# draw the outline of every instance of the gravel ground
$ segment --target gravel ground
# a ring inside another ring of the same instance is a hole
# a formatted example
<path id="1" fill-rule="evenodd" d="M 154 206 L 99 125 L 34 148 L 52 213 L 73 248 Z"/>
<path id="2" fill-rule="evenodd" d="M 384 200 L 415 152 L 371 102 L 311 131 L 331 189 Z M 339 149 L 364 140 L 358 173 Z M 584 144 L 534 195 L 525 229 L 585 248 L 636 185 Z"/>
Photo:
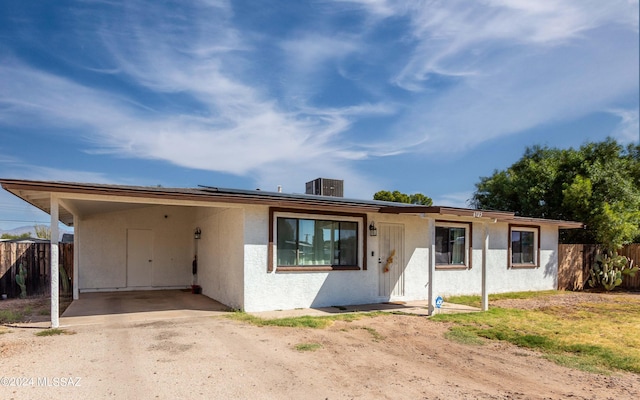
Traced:
<path id="1" fill-rule="evenodd" d="M 71 399 L 126 398 L 155 399 L 232 398 L 271 399 L 295 398 L 316 399 L 601 399 L 640 399 L 640 375 L 623 373 L 606 376 L 582 372 L 562 367 L 543 359 L 538 353 L 499 342 L 489 342 L 482 346 L 461 345 L 443 338 L 448 326 L 418 316 L 387 315 L 350 322 L 337 322 L 325 329 L 306 329 L 259 327 L 221 317 L 189 318 L 161 321 L 74 327 L 68 334 L 44 337 L 34 336 L 34 329 L 5 329 L 6 333 L 0 335 L 0 357 L 2 364 L 0 375 L 0 399 L 36 399 L 59 398 Z M 502 301 L 515 302 L 521 307 L 547 307 L 551 304 L 577 304 L 585 298 L 580 293 L 575 299 L 570 295 L 548 300 Z M 295 347 L 302 344 L 316 345 L 316 351 L 300 351 Z M 601 295 L 588 294 L 590 302 Z"/>

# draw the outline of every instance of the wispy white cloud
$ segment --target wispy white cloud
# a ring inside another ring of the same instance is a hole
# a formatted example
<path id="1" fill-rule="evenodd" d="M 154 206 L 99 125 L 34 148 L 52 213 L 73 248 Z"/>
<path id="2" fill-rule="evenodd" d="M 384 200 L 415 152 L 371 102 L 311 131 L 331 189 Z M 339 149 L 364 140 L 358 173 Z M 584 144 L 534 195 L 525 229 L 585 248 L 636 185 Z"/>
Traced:
<path id="1" fill-rule="evenodd" d="M 307 34 L 303 37 L 285 40 L 280 45 L 284 51 L 289 62 L 294 69 L 299 69 L 305 72 L 319 68 L 325 63 L 337 60 L 346 56 L 358 50 L 358 43 L 352 38 L 341 36 L 331 36 L 316 34 Z"/>
<path id="2" fill-rule="evenodd" d="M 455 192 L 451 193 L 445 193 L 433 198 L 433 205 L 444 206 L 457 207 L 464 208 L 469 207 L 468 201 L 472 198 L 473 194 L 472 192 Z"/>
<path id="3" fill-rule="evenodd" d="M 412 90 L 421 90 L 431 74 L 461 76 L 495 73 L 486 69 L 488 60 L 507 58 L 514 53 L 530 52 L 541 47 L 559 46 L 582 37 L 589 31 L 606 24 L 619 24 L 638 31 L 638 19 L 633 17 L 634 6 L 623 0 L 606 2 L 565 0 L 552 2 L 534 2 L 523 0 L 492 0 L 483 2 L 453 1 L 414 2 L 412 7 L 396 6 L 396 15 L 405 15 L 409 18 L 412 28 L 411 33 L 416 43 L 415 50 L 406 66 L 396 75 L 395 82 L 402 87 Z M 377 13 L 380 6 L 375 4 L 371 11 Z M 393 7 L 388 3 L 385 8 Z"/>
<path id="4" fill-rule="evenodd" d="M 639 111 L 638 109 L 611 109 L 610 113 L 620 118 L 619 124 L 614 133 L 614 137 L 624 143 L 631 143 L 635 142 L 640 144 L 640 134 Z"/>
<path id="5" fill-rule="evenodd" d="M 403 2 L 394 2 L 386 0 L 335 0 L 336 3 L 340 3 L 351 4 L 359 6 L 365 9 L 370 13 L 375 16 L 379 18 L 387 18 L 396 15 L 400 14 L 400 7 L 403 7 Z M 406 3 L 405 6 L 406 9 Z"/>
<path id="6" fill-rule="evenodd" d="M 268 168 L 278 175 L 289 174 L 283 165 L 294 167 L 301 164 L 320 165 L 327 160 L 340 165 L 343 171 L 349 168 L 348 161 L 368 157 L 367 153 L 354 143 L 350 145 L 340 138 L 354 118 L 365 115 L 390 113 L 390 108 L 381 104 L 362 103 L 339 108 L 317 108 L 301 102 L 285 109 L 268 92 L 268 87 L 260 83 L 243 66 L 250 62 L 252 44 L 244 41 L 230 21 L 232 12 L 227 2 L 218 2 L 213 8 L 199 7 L 167 16 L 167 11 L 145 3 L 131 2 L 118 14 L 101 22 L 98 37 L 107 52 L 94 57 L 104 69 L 87 66 L 89 70 L 118 75 L 124 80 L 151 93 L 183 96 L 195 106 L 193 110 L 178 110 L 149 103 L 105 89 L 92 88 L 74 80 L 35 69 L 15 59 L 0 66 L 0 79 L 8 83 L 0 100 L 5 106 L 0 113 L 0 121 L 20 125 L 27 117 L 33 122 L 67 128 L 84 133 L 89 152 L 115 154 L 122 156 L 164 160 L 185 167 L 247 175 L 262 175 L 261 171 Z M 352 52 L 354 46 L 336 39 L 308 38 L 282 43 L 289 57 L 305 73 L 322 62 Z"/>
<path id="7" fill-rule="evenodd" d="M 417 94 L 417 100 L 397 123 L 392 142 L 399 151 L 411 149 L 434 153 L 446 151 L 465 151 L 482 142 L 550 123 L 569 120 L 597 112 L 606 111 L 615 101 L 637 101 L 638 75 L 638 3 L 622 0 L 606 2 L 565 0 L 553 2 L 533 2 L 522 0 L 489 0 L 481 2 L 455 1 L 412 2 L 410 6 L 391 1 L 366 2 L 355 0 L 355 4 L 380 18 L 406 18 L 410 27 L 407 39 L 413 43 L 413 50 L 402 67 L 391 80 L 400 87 Z"/>
<path id="8" fill-rule="evenodd" d="M 410 152 L 433 154 L 467 150 L 477 144 L 545 124 L 576 118 L 607 110 L 622 118 L 617 136 L 628 139 L 638 123 L 637 112 L 627 110 L 637 102 L 638 72 L 638 46 L 638 1 L 567 0 L 536 2 L 522 0 L 436 1 L 339 0 L 327 13 L 315 15 L 314 27 L 293 23 L 286 36 L 239 24 L 233 1 L 201 1 L 185 3 L 142 1 L 119 3 L 86 1 L 109 10 L 70 9 L 68 14 L 82 57 L 73 52 L 54 56 L 83 73 L 61 74 L 58 69 L 42 70 L 15 55 L 0 59 L 0 123 L 6 125 L 60 128 L 81 138 L 88 152 L 165 161 L 189 168 L 232 173 L 255 178 L 259 185 L 291 187 L 319 175 L 348 179 L 352 188 L 365 188 L 369 179 L 354 167 L 355 161 Z M 330 93 L 338 78 L 353 84 L 338 94 L 340 107 L 317 95 Z M 344 8 L 362 28 L 336 29 Z M 103 83 L 95 85 L 84 74 L 101 77 Z M 367 83 L 352 83 L 364 75 Z M 89 175 L 84 177 L 96 181 L 101 177 Z M 266 45 L 274 54 L 262 51 Z"/>
<path id="9" fill-rule="evenodd" d="M 95 142 L 89 151 L 116 154 L 124 156 L 166 160 L 177 165 L 198 169 L 229 172 L 253 177 L 259 186 L 273 191 L 278 183 L 293 191 L 302 192 L 301 183 L 318 176 L 333 176 L 350 182 L 347 193 L 354 197 L 366 196 L 365 179 L 348 167 L 348 161 L 366 158 L 367 154 L 356 149 L 350 150 L 348 145 L 335 143 L 330 140 L 349 125 L 349 119 L 362 114 L 389 112 L 379 105 L 365 105 L 343 109 L 304 109 L 298 117 L 274 111 L 267 105 L 251 107 L 251 112 L 238 117 L 237 121 L 220 121 L 214 118 L 201 118 L 190 116 L 161 115 L 141 116 L 136 113 L 136 108 L 125 102 L 120 104 L 107 93 L 94 92 L 69 81 L 32 70 L 25 66 L 17 67 L 23 75 L 21 82 L 29 81 L 35 84 L 40 90 L 22 91 L 21 95 L 34 107 L 43 121 L 63 127 L 79 124 L 93 133 L 84 139 Z M 110 179 L 122 181 L 122 177 L 108 177 L 100 173 L 55 169 L 21 165 L 13 169 L 4 168 L 3 175 L 23 178 L 93 182 L 104 182 Z M 74 101 L 61 101 L 57 93 L 64 93 Z M 0 80 L 6 72 L 6 66 L 0 69 Z M 5 116 L 5 121 L 15 114 Z"/>
<path id="10" fill-rule="evenodd" d="M 286 77 L 283 77 L 282 88 L 286 100 L 301 104 L 309 102 L 322 89 L 325 82 L 324 76 L 327 70 L 339 70 L 341 61 L 357 53 L 364 44 L 359 42 L 358 37 L 329 33 L 302 32 L 293 38 L 286 39 L 279 43 L 279 47 L 283 55 L 282 69 L 286 71 Z"/>
<path id="11" fill-rule="evenodd" d="M 43 180 L 54 181 L 81 182 L 106 183 L 126 183 L 126 179 L 117 181 L 103 173 L 80 170 L 45 167 L 39 166 L 12 156 L 7 156 L 0 153 L 0 168 L 2 172 L 2 178 L 9 179 Z M 26 225 L 40 223 L 48 224 L 50 220 L 48 215 L 6 191 L 0 190 L 0 227 L 12 228 L 18 225 Z"/>
<path id="12" fill-rule="evenodd" d="M 11 156 L 5 156 L 0 153 L 0 163 L 3 172 L 2 178 L 12 179 L 39 180 L 78 182 L 111 183 L 117 183 L 117 181 L 101 172 L 95 172 L 84 170 L 57 168 L 39 166 L 27 161 Z"/>

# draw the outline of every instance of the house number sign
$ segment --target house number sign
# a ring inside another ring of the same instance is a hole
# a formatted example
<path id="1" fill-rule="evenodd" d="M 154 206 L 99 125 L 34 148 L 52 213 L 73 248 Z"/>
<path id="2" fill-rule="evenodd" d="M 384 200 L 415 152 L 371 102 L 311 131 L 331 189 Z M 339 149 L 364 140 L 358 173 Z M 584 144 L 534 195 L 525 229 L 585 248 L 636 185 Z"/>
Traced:
<path id="1" fill-rule="evenodd" d="M 443 298 L 440 296 L 438 296 L 435 300 L 435 304 L 436 308 L 441 308 L 443 303 Z"/>

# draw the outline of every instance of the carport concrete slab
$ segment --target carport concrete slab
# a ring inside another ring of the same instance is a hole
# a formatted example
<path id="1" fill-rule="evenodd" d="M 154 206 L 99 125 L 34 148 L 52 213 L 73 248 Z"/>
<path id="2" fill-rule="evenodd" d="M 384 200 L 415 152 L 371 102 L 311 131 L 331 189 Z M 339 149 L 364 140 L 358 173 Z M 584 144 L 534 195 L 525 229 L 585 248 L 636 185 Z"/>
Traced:
<path id="1" fill-rule="evenodd" d="M 211 316 L 221 315 L 229 311 L 228 307 L 206 296 L 193 294 L 189 291 L 175 290 L 151 290 L 149 291 L 114 292 L 82 293 L 79 299 L 72 302 L 60 318 L 60 325 L 64 327 L 79 325 L 86 325 L 112 323 L 124 323 L 142 321 Z"/>

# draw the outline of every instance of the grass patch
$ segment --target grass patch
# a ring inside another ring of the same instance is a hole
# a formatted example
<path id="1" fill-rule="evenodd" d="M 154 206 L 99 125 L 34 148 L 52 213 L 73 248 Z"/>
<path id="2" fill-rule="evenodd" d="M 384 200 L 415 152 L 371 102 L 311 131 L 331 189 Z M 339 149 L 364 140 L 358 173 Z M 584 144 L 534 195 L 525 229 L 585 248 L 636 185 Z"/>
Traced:
<path id="1" fill-rule="evenodd" d="M 508 299 L 526 299 L 550 296 L 562 294 L 562 291 L 552 290 L 547 291 L 538 291 L 518 292 L 495 294 L 489 295 L 489 302 Z M 481 307 L 481 296 L 477 295 L 463 295 L 459 296 L 453 296 L 445 298 L 445 301 L 456 304 L 466 305 L 474 307 Z"/>
<path id="2" fill-rule="evenodd" d="M 55 328 L 50 328 L 52 329 L 48 329 L 35 333 L 36 336 L 42 336 L 40 337 L 47 336 L 51 336 L 65 334 L 67 335 L 74 334 L 76 333 L 73 331 L 68 331 L 63 329 Z"/>
<path id="3" fill-rule="evenodd" d="M 307 351 L 315 351 L 323 347 L 321 344 L 317 343 L 299 343 L 301 344 L 297 344 L 294 348 L 298 351 L 302 352 Z"/>
<path id="4" fill-rule="evenodd" d="M 21 311 L 15 310 L 0 310 L 0 323 L 6 324 L 7 323 L 14 323 L 22 321 L 24 317 L 24 316 Z"/>
<path id="5" fill-rule="evenodd" d="M 453 338 L 474 336 L 494 340 L 503 340 L 522 347 L 538 350 L 544 353 L 546 357 L 560 364 L 588 371 L 608 371 L 621 370 L 640 373 L 640 335 L 631 334 L 640 326 L 640 298 L 626 297 L 620 300 L 612 296 L 611 301 L 599 303 L 584 303 L 577 306 L 563 307 L 556 306 L 543 310 L 527 310 L 500 308 L 493 308 L 483 313 L 453 314 L 440 314 L 431 318 L 435 321 L 451 322 L 455 324 L 448 335 Z"/>
<path id="6" fill-rule="evenodd" d="M 342 321 L 351 322 L 362 318 L 379 316 L 386 313 L 381 312 L 361 313 L 347 313 L 328 316 L 305 316 L 267 319 L 258 317 L 244 312 L 237 311 L 230 314 L 227 317 L 235 320 L 249 323 L 258 326 L 274 326 L 300 328 L 312 328 L 321 329 L 329 326 L 336 321 Z"/>
<path id="7" fill-rule="evenodd" d="M 478 336 L 475 332 L 471 331 L 464 326 L 454 326 L 447 332 L 443 335 L 448 339 L 458 343 L 469 345 L 474 345 L 478 346 L 484 344 L 484 340 Z"/>
<path id="8" fill-rule="evenodd" d="M 373 328 L 369 327 L 361 327 L 361 329 L 366 330 L 373 338 L 373 340 L 377 342 L 385 339 L 385 336 L 382 335 Z"/>
<path id="9" fill-rule="evenodd" d="M 566 367 L 592 373 L 596 373 L 608 375 L 611 371 L 605 368 L 601 367 L 597 361 L 590 357 L 580 356 L 573 355 L 573 354 L 564 353 L 562 354 L 546 354 L 544 358 Z"/>
<path id="10" fill-rule="evenodd" d="M 14 323 L 27 322 L 40 319 L 39 317 L 50 315 L 50 299 L 47 297 L 36 296 L 23 299 L 11 299 L 3 301 L 2 308 L 0 311 L 0 323 L 9 324 Z M 61 301 L 60 313 L 62 313 L 68 304 Z"/>

